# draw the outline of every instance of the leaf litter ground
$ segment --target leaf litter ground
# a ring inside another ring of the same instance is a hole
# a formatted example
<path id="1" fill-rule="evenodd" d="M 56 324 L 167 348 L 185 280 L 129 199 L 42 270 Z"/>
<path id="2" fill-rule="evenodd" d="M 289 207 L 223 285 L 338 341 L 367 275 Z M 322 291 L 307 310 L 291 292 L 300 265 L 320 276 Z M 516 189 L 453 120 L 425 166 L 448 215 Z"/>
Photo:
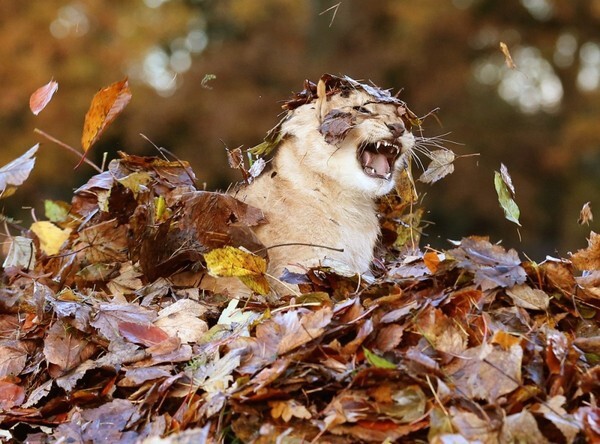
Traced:
<path id="1" fill-rule="evenodd" d="M 403 225 L 390 226 L 402 209 L 391 199 L 382 205 L 384 232 L 396 232 L 381 260 L 375 281 L 368 283 L 321 268 L 285 277 L 304 293 L 273 300 L 260 296 L 236 298 L 199 289 L 208 266 L 233 269 L 232 275 L 264 282 L 264 258 L 245 251 L 264 252 L 250 227 L 264 222 L 261 212 L 223 194 L 195 190 L 194 175 L 187 163 L 124 155 L 75 192 L 70 207 L 54 201 L 46 204 L 51 230 L 43 227 L 13 238 L 0 291 L 0 422 L 2 439 L 32 442 L 318 442 L 322 443 L 409 442 L 599 442 L 600 336 L 598 321 L 600 310 L 600 242 L 593 232 L 589 247 L 567 260 L 549 259 L 540 264 L 521 260 L 517 252 L 477 237 L 466 238 L 447 251 L 418 250 L 397 254 Z M 590 270 L 578 274 L 574 265 Z"/>

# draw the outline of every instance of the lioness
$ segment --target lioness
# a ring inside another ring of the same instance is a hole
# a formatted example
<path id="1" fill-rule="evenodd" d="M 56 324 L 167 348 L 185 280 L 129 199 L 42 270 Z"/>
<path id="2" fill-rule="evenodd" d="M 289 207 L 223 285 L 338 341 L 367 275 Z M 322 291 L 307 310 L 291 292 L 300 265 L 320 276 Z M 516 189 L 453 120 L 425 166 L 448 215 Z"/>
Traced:
<path id="1" fill-rule="evenodd" d="M 285 268 L 297 272 L 321 264 L 356 273 L 364 273 L 369 269 L 375 244 L 380 232 L 375 206 L 375 199 L 393 190 L 398 172 L 406 166 L 408 156 L 416 141 L 410 127 L 419 121 L 403 102 L 386 91 L 345 77 L 324 75 L 316 85 L 306 81 L 304 90 L 283 105 L 288 114 L 270 134 L 275 151 L 270 167 L 250 184 L 239 189 L 234 195 L 237 199 L 262 209 L 268 222 L 255 229 L 256 235 L 269 250 L 269 275 L 279 277 Z"/>

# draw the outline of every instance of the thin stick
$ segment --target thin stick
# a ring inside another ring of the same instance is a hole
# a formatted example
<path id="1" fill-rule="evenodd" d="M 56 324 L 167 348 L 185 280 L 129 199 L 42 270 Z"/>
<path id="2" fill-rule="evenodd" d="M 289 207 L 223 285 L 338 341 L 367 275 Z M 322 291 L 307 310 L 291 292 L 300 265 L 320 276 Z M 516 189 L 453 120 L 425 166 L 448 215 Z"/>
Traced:
<path id="1" fill-rule="evenodd" d="M 80 158 L 83 158 L 83 161 L 100 173 L 104 171 L 99 167 L 88 159 L 83 156 L 85 155 L 81 153 L 74 148 L 67 144 L 57 139 L 43 131 L 36 128 L 34 132 L 44 137 L 71 152 Z"/>
<path id="2" fill-rule="evenodd" d="M 293 246 L 304 246 L 320 248 L 326 249 L 339 252 L 344 252 L 344 248 L 336 248 L 323 245 L 313 244 L 309 243 L 295 242 L 290 243 L 286 243 L 274 245 L 267 247 L 259 249 L 253 252 L 255 254 L 275 248 Z"/>

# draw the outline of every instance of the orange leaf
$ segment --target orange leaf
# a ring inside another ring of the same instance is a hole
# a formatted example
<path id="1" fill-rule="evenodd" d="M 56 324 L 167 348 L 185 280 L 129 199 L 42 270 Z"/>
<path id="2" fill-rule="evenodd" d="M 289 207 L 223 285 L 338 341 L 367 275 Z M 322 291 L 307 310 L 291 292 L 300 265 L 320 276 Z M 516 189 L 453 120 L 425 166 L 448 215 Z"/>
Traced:
<path id="1" fill-rule="evenodd" d="M 437 271 L 440 261 L 440 259 L 436 252 L 430 251 L 424 254 L 424 263 L 431 273 L 435 273 Z"/>
<path id="2" fill-rule="evenodd" d="M 58 88 L 58 82 L 51 80 L 50 82 L 43 86 L 37 89 L 30 97 L 29 105 L 31 110 L 34 115 L 38 115 L 46 106 L 50 101 Z"/>
<path id="3" fill-rule="evenodd" d="M 85 154 L 99 138 L 103 132 L 115 119 L 130 101 L 131 96 L 127 78 L 102 89 L 96 93 L 92 100 L 90 107 L 85 117 L 82 139 L 81 140 L 83 150 Z"/>

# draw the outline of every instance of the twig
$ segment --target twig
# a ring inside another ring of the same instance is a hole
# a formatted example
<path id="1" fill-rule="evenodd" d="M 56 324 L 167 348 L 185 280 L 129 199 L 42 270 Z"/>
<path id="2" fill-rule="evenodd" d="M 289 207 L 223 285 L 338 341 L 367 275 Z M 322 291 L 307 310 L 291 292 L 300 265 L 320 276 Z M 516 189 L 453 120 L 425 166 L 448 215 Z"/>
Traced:
<path id="1" fill-rule="evenodd" d="M 319 13 L 319 15 L 323 15 L 328 12 L 332 10 L 333 10 L 333 14 L 329 25 L 330 28 L 332 26 L 336 16 L 339 8 L 342 2 L 341 1 L 336 4 Z"/>
<path id="2" fill-rule="evenodd" d="M 83 156 L 85 155 L 74 148 L 67 144 L 57 139 L 43 131 L 37 128 L 33 130 L 34 132 L 44 137 L 71 152 L 77 156 L 101 174 L 103 170 L 91 161 Z"/>

